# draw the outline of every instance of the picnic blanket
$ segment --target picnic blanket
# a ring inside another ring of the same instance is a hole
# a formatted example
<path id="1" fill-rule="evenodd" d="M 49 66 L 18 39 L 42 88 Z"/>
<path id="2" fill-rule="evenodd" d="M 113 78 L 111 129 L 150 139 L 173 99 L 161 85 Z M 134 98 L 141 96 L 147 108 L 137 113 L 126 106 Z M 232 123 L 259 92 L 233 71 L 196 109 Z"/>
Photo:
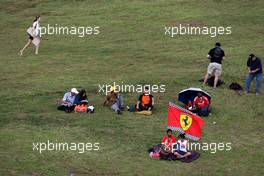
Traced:
<path id="1" fill-rule="evenodd" d="M 160 158 L 160 159 L 165 160 L 174 161 L 178 160 L 185 163 L 189 163 L 196 160 L 200 157 L 200 153 L 199 153 L 195 151 L 190 151 L 191 153 L 191 155 L 186 158 L 184 158 L 178 159 L 175 155 L 171 153 L 166 155 L 162 155 L 161 153 Z M 150 153 L 152 152 L 156 153 L 159 153 L 162 149 L 161 150 L 162 146 L 161 144 L 156 144 L 158 145 L 155 145 L 147 151 Z"/>
<path id="2" fill-rule="evenodd" d="M 148 116 L 152 114 L 152 111 L 149 111 L 145 110 L 143 111 L 137 111 L 134 113 L 141 115 L 147 115 Z"/>
<path id="3" fill-rule="evenodd" d="M 200 153 L 193 151 L 192 151 L 190 156 L 186 157 L 188 158 L 183 158 L 179 160 L 183 162 L 185 163 L 189 163 L 199 158 L 200 157 Z"/>

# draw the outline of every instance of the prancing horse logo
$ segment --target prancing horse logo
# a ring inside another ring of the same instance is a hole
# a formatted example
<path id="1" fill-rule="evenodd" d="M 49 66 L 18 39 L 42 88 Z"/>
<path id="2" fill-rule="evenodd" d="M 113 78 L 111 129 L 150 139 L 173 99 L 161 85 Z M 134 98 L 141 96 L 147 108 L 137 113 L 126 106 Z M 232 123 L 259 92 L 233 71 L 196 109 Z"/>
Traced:
<path id="1" fill-rule="evenodd" d="M 181 114 L 180 117 L 180 124 L 183 130 L 188 130 L 190 127 L 192 123 L 192 118 L 187 114 Z"/>

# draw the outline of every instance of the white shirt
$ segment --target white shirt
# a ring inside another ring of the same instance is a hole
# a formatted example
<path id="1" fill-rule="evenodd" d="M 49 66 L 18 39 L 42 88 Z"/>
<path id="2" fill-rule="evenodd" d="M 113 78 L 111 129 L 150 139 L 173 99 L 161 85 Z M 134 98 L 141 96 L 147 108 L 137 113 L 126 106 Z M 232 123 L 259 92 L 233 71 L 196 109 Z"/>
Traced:
<path id="1" fill-rule="evenodd" d="M 40 24 L 38 21 L 35 21 L 32 26 L 33 26 L 33 27 L 35 31 L 35 35 L 38 36 L 40 31 L 40 27 L 41 29 Z"/>
<path id="2" fill-rule="evenodd" d="M 72 96 L 71 92 L 67 92 L 67 94 L 66 92 L 63 98 L 63 101 L 66 102 L 73 104 L 74 104 L 74 101 L 76 96 L 74 96 L 76 95 Z"/>
<path id="3" fill-rule="evenodd" d="M 179 149 L 178 150 L 185 152 L 187 152 L 187 145 L 188 141 L 187 140 L 183 140 L 182 142 L 182 140 L 178 140 L 177 142 L 179 145 L 178 144 Z"/>

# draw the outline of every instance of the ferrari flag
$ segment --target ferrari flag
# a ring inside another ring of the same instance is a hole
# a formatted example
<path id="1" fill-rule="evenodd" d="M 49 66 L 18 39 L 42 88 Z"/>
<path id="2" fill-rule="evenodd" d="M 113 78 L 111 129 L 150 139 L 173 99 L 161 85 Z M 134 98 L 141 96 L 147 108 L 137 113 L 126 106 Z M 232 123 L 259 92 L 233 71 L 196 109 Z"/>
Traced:
<path id="1" fill-rule="evenodd" d="M 195 114 L 174 104 L 170 102 L 168 108 L 168 128 L 173 129 L 171 130 L 178 131 L 186 134 L 185 135 L 185 136 L 192 140 L 197 141 L 201 138 L 202 132 L 202 127 L 205 123 L 202 119 Z"/>

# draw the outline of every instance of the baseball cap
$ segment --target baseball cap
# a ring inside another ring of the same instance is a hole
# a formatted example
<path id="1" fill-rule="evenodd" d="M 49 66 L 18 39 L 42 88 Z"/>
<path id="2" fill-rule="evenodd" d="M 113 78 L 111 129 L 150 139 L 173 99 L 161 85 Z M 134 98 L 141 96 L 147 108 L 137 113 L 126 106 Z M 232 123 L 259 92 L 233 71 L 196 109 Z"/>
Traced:
<path id="1" fill-rule="evenodd" d="M 77 89 L 76 88 L 72 88 L 71 91 L 73 93 L 78 94 L 79 93 Z"/>

